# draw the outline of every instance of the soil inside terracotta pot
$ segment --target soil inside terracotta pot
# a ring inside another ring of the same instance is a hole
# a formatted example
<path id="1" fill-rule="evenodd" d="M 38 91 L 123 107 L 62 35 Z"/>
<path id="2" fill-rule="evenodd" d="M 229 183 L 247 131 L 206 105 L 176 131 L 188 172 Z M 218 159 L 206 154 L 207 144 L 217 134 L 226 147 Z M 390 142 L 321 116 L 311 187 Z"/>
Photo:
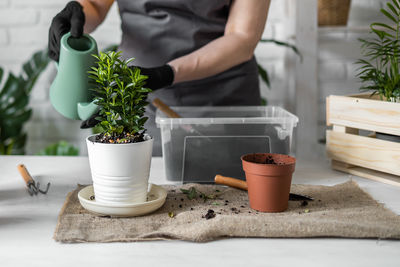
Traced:
<path id="1" fill-rule="evenodd" d="M 145 141 L 145 132 L 138 133 L 134 135 L 131 134 L 126 132 L 124 132 L 120 134 L 107 135 L 103 133 L 98 134 L 95 138 L 95 142 L 104 143 L 115 143 L 120 144 L 133 143 Z"/>
<path id="2" fill-rule="evenodd" d="M 253 155 L 249 155 L 244 159 L 247 161 L 260 164 L 280 165 L 284 165 L 285 163 L 283 159 L 282 158 L 283 154 L 282 156 L 278 155 L 271 155 L 273 154 L 268 155 L 256 154 L 251 154 Z"/>
<path id="3" fill-rule="evenodd" d="M 276 165 L 279 163 L 275 162 L 274 158 L 270 155 L 265 158 L 265 163 L 263 164 L 271 164 Z"/>

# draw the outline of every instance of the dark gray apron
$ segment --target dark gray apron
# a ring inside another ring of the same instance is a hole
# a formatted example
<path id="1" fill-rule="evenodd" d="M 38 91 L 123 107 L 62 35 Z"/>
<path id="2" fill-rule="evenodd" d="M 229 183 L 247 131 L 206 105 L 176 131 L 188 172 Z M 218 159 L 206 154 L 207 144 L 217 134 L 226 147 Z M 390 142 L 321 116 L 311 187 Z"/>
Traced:
<path id="1" fill-rule="evenodd" d="M 178 57 L 186 55 L 198 49 L 219 37 L 223 36 L 231 2 L 230 0 L 117 0 L 121 17 L 122 39 L 119 49 L 123 52 L 125 58 L 135 57 L 134 65 L 145 67 L 154 67 L 162 65 Z M 260 96 L 257 64 L 254 56 L 253 59 L 212 77 L 194 81 L 180 83 L 167 88 L 158 90 L 149 95 L 149 103 L 156 97 L 171 106 L 185 106 L 260 105 Z M 153 156 L 161 156 L 161 140 L 160 131 L 155 124 L 155 107 L 150 104 L 146 111 L 149 119 L 145 127 L 154 138 Z"/>

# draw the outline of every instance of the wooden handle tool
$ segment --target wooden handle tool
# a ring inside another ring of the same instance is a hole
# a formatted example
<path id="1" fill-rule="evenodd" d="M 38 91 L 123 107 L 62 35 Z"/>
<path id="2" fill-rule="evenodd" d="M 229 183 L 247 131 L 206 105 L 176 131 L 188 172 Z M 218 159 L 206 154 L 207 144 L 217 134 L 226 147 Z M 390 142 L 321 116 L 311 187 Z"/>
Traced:
<path id="1" fill-rule="evenodd" d="M 35 181 L 28 171 L 24 164 L 20 164 L 16 166 L 18 170 L 25 182 L 29 193 L 32 197 L 33 194 L 37 195 L 38 193 L 39 192 L 43 194 L 45 194 L 48 192 L 50 185 L 50 183 L 47 184 L 46 190 L 42 190 L 41 191 L 39 181 L 37 184 Z"/>
<path id="2" fill-rule="evenodd" d="M 28 191 L 31 196 L 34 194 L 37 194 L 37 192 L 35 192 L 35 182 L 32 177 L 29 173 L 24 164 L 19 164 L 17 167 L 18 170 L 26 184 Z"/>
<path id="3" fill-rule="evenodd" d="M 159 109 L 164 113 L 170 118 L 182 118 L 182 116 L 181 116 L 173 110 L 166 104 L 164 102 L 157 98 L 155 98 L 152 102 L 153 105 Z M 189 124 L 182 124 L 181 127 L 182 128 L 188 132 L 191 133 L 193 133 L 199 136 L 205 137 L 208 142 L 211 142 L 211 139 L 207 136 L 201 133 Z"/>
<path id="4" fill-rule="evenodd" d="M 164 102 L 157 98 L 155 98 L 152 102 L 152 104 L 166 114 L 168 117 L 173 118 L 181 118 L 181 116 L 174 111 L 166 104 Z"/>
<path id="5" fill-rule="evenodd" d="M 248 189 L 246 181 L 245 181 L 230 177 L 226 177 L 221 175 L 216 175 L 214 180 L 216 184 L 220 184 L 225 185 L 236 188 L 240 189 L 245 190 L 247 191 Z"/>
<path id="6" fill-rule="evenodd" d="M 248 190 L 247 182 L 242 180 L 230 177 L 226 177 L 221 175 L 216 175 L 214 180 L 216 184 L 226 185 L 232 187 L 244 190 Z M 308 200 L 312 201 L 314 199 L 313 198 L 309 196 L 291 193 L 289 195 L 289 200 L 294 201 Z"/>
<path id="7" fill-rule="evenodd" d="M 29 188 L 29 184 L 35 183 L 34 182 L 34 181 L 32 177 L 29 173 L 24 164 L 19 164 L 17 167 L 18 170 L 22 177 L 26 183 Z"/>

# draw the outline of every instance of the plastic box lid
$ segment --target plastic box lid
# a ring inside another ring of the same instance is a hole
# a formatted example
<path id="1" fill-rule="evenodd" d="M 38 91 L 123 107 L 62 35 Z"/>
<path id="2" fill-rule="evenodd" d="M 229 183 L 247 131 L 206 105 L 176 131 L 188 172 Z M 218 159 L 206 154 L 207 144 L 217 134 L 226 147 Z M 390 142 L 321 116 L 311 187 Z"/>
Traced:
<path id="1" fill-rule="evenodd" d="M 170 107 L 183 118 L 168 118 L 165 113 L 158 109 L 156 113 L 156 123 L 160 126 L 164 125 L 185 124 L 267 124 L 278 123 L 280 124 L 291 123 L 295 128 L 298 122 L 298 117 L 282 108 L 275 106 L 204 106 L 200 107 L 190 106 L 191 107 L 183 106 L 179 107 Z"/>

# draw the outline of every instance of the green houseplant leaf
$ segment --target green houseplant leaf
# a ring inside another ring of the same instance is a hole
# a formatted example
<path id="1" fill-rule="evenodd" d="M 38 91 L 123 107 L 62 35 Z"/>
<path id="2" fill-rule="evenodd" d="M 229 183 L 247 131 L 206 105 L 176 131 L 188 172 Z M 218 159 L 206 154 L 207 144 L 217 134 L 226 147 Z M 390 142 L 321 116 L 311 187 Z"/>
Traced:
<path id="1" fill-rule="evenodd" d="M 50 60 L 48 56 L 48 54 L 47 50 L 43 50 L 35 53 L 33 55 L 30 60 L 29 60 L 23 64 L 22 70 L 22 74 L 20 76 L 21 79 L 25 81 L 24 85 L 25 89 L 28 94 L 30 93 L 32 89 L 40 75 L 46 68 Z"/>
<path id="2" fill-rule="evenodd" d="M 400 34 L 400 5 L 398 0 L 393 0 L 385 5 L 387 7 L 380 10 L 383 15 L 396 25 L 388 25 L 384 23 L 373 23 L 370 25 L 372 38 L 364 39 L 360 39 L 363 58 L 355 62 L 360 66 L 358 70 L 357 77 L 361 80 L 362 84 L 359 90 L 365 90 L 370 91 L 374 94 L 379 94 L 380 98 L 389 101 L 400 101 L 399 97 L 400 93 L 400 75 L 399 71 L 400 55 Z"/>
<path id="3" fill-rule="evenodd" d="M 258 66 L 258 71 L 261 78 L 267 86 L 269 89 L 270 87 L 270 82 L 268 73 L 259 63 Z"/>
<path id="4" fill-rule="evenodd" d="M 302 61 L 302 55 L 296 46 L 291 44 L 273 39 L 261 39 L 260 42 L 263 43 L 272 43 L 279 46 L 283 46 L 291 49 L 295 54 L 299 56 L 301 61 Z M 264 67 L 259 64 L 258 65 L 258 72 L 261 79 L 265 84 L 267 88 L 271 88 L 270 79 L 267 71 Z M 267 105 L 267 99 L 263 98 L 261 99 L 262 105 Z"/>
<path id="5" fill-rule="evenodd" d="M 25 153 L 24 149 L 27 137 L 27 134 L 23 132 L 23 126 L 31 117 L 32 111 L 28 106 L 30 93 L 39 76 L 47 66 L 49 61 L 46 49 L 35 53 L 28 61 L 23 64 L 22 72 L 19 76 L 15 76 L 13 73 L 9 73 L 4 83 L 2 83 L 4 71 L 1 67 L 0 70 L 0 84 L 4 84 L 0 89 L 0 154 L 10 155 L 11 154 L 23 154 Z"/>
<path id="6" fill-rule="evenodd" d="M 50 145 L 45 148 L 37 153 L 37 155 L 57 156 L 78 156 L 79 154 L 79 149 L 77 148 L 65 141 L 60 141 L 58 142 Z"/>
<path id="7" fill-rule="evenodd" d="M 280 41 L 273 39 L 261 39 L 260 42 L 265 43 L 273 43 L 279 46 L 283 46 L 289 48 L 296 54 L 300 57 L 300 60 L 302 60 L 302 55 L 296 46 L 285 42 Z"/>
<path id="8" fill-rule="evenodd" d="M 152 91 L 145 87 L 146 76 L 140 74 L 140 69 L 127 66 L 133 59 L 121 60 L 121 52 L 109 51 L 107 52 L 100 52 L 98 56 L 95 56 L 97 60 L 96 65 L 88 72 L 93 84 L 94 101 L 99 107 L 99 116 L 95 119 L 99 121 L 98 125 L 103 129 L 101 135 L 106 138 L 111 142 L 123 143 L 128 142 L 130 138 L 137 137 L 142 138 L 145 131 L 144 127 L 147 117 L 144 116 L 145 108 L 148 104 L 146 100 L 148 93 Z"/>

